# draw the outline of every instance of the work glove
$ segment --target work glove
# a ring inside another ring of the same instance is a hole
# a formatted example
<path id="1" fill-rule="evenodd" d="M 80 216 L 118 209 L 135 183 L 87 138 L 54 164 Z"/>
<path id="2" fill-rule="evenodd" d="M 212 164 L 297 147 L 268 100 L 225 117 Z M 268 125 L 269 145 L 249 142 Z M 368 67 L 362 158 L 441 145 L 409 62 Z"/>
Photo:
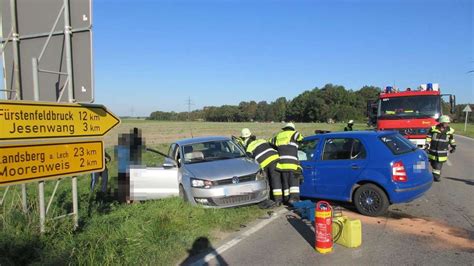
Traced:
<path id="1" fill-rule="evenodd" d="M 452 146 L 451 150 L 450 151 L 451 154 L 455 152 L 456 150 L 456 146 Z"/>
<path id="2" fill-rule="evenodd" d="M 428 150 L 430 146 L 428 143 L 426 144 L 425 144 L 423 149 L 426 150 Z"/>

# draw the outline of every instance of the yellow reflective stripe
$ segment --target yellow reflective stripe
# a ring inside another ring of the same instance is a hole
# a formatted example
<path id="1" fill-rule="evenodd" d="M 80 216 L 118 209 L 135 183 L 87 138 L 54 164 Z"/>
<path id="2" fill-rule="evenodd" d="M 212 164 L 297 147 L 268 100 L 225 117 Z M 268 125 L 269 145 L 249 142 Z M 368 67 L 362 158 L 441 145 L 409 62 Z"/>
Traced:
<path id="1" fill-rule="evenodd" d="M 290 187 L 290 194 L 293 193 L 299 193 L 300 191 L 299 186 L 297 187 Z"/>
<path id="2" fill-rule="evenodd" d="M 278 196 L 279 196 L 283 195 L 283 193 L 281 189 L 276 189 L 272 190 L 273 195 Z"/>
<path id="3" fill-rule="evenodd" d="M 255 140 L 250 143 L 247 148 L 247 152 L 252 153 L 253 153 L 254 150 L 260 145 L 266 143 L 266 141 L 262 139 L 257 139 L 259 140 Z"/>
<path id="4" fill-rule="evenodd" d="M 440 175 L 441 174 L 441 170 L 432 169 L 434 170 L 432 171 L 435 175 L 436 174 Z"/>
<path id="5" fill-rule="evenodd" d="M 395 114 L 395 111 L 385 111 L 386 114 Z"/>
<path id="6" fill-rule="evenodd" d="M 283 190 L 283 192 L 284 196 L 288 196 L 289 194 L 289 189 L 287 189 Z"/>
<path id="7" fill-rule="evenodd" d="M 299 168 L 300 167 L 296 164 L 286 163 L 278 163 L 277 166 L 278 169 L 285 170 L 298 170 Z"/>
<path id="8" fill-rule="evenodd" d="M 440 156 L 438 157 L 434 155 L 429 154 L 428 157 L 431 160 L 441 162 L 447 161 L 448 157 L 446 156 Z"/>
<path id="9" fill-rule="evenodd" d="M 264 168 L 274 161 L 279 159 L 279 155 L 277 154 L 275 154 L 271 156 L 262 162 L 260 166 L 261 166 L 262 170 Z"/>

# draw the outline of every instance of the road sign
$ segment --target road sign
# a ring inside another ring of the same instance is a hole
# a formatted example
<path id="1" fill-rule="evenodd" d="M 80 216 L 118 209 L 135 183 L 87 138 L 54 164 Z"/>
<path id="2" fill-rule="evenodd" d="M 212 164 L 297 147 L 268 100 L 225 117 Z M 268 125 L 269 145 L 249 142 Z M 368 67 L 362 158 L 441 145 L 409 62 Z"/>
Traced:
<path id="1" fill-rule="evenodd" d="M 65 17 L 64 0 L 33 1 L 29 0 L 0 0 L 1 31 L 2 43 L 10 36 L 9 42 L 5 44 L 5 51 L 3 60 L 4 68 L 5 89 L 12 90 L 7 95 L 7 99 L 35 100 L 33 88 L 34 80 L 34 70 L 32 64 L 32 58 L 37 58 L 41 56 L 38 67 L 39 100 L 56 102 L 59 97 L 61 102 L 68 102 L 69 98 L 66 81 L 68 77 L 67 72 L 67 47 L 64 33 L 65 27 L 71 34 L 71 61 L 74 99 L 78 102 L 94 102 L 93 54 L 92 49 L 92 23 L 91 0 L 69 0 L 69 18 L 70 28 L 65 26 Z M 19 61 L 17 70 L 20 87 L 20 98 L 16 98 L 15 87 L 17 80 L 15 69 L 15 60 Z M 16 26 L 17 31 L 12 34 L 12 26 Z M 15 4 L 16 8 L 12 11 L 11 3 Z M 53 30 L 57 18 L 57 24 Z M 47 46 L 43 48 L 49 39 Z M 64 93 L 60 92 L 64 87 Z"/>
<path id="2" fill-rule="evenodd" d="M 467 104 L 465 108 L 464 107 L 463 112 L 467 113 L 466 114 L 465 120 L 465 124 L 464 131 L 467 131 L 467 124 L 469 113 L 470 112 L 472 112 L 472 109 L 471 109 L 469 104 Z"/>
<path id="3" fill-rule="evenodd" d="M 466 106 L 463 110 L 463 112 L 472 112 L 472 108 L 471 110 L 470 105 L 466 105 Z"/>
<path id="4" fill-rule="evenodd" d="M 13 140 L 45 138 L 81 137 L 98 136 L 102 136 L 114 127 L 120 123 L 119 119 L 102 105 L 88 104 L 76 104 L 54 103 L 38 102 L 16 101 L 0 101 L 0 140 Z"/>
<path id="5" fill-rule="evenodd" d="M 102 141 L 89 141 L 87 142 L 78 142 L 55 144 L 22 145 L 16 146 L 0 146 L 0 186 L 26 182 L 41 179 L 54 178 L 92 172 L 98 172 L 104 170 L 104 150 Z"/>

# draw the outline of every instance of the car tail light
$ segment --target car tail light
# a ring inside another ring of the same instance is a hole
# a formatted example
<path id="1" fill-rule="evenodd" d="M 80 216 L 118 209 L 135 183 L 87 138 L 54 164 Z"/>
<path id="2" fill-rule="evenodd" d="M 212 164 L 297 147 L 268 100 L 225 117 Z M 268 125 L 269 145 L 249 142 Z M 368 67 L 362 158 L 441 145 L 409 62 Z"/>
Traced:
<path id="1" fill-rule="evenodd" d="M 407 176 L 403 162 L 399 161 L 398 162 L 394 162 L 392 165 L 392 180 L 396 182 L 406 182 L 407 180 Z"/>

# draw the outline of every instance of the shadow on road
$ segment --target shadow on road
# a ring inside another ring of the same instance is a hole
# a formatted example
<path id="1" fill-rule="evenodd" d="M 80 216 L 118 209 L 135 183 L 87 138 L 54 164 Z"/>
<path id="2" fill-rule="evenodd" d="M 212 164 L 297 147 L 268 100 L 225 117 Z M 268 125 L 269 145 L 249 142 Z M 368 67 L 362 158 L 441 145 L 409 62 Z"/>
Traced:
<path id="1" fill-rule="evenodd" d="M 451 177 L 444 177 L 447 179 L 456 181 L 461 182 L 463 182 L 468 185 L 474 186 L 474 182 L 473 180 L 463 179 Z"/>
<path id="2" fill-rule="evenodd" d="M 229 264 L 220 256 L 212 246 L 208 238 L 206 237 L 198 237 L 194 242 L 191 249 L 188 252 L 188 257 L 179 265 L 183 266 L 190 265 L 210 265 L 204 262 L 200 264 L 199 260 L 203 259 L 206 255 L 210 254 L 214 255 L 217 265 L 226 266 Z"/>
<path id="3" fill-rule="evenodd" d="M 310 225 L 309 225 L 299 218 L 291 215 L 287 215 L 286 217 L 289 223 L 306 241 L 310 246 L 314 248 L 315 246 L 315 234 Z"/>

